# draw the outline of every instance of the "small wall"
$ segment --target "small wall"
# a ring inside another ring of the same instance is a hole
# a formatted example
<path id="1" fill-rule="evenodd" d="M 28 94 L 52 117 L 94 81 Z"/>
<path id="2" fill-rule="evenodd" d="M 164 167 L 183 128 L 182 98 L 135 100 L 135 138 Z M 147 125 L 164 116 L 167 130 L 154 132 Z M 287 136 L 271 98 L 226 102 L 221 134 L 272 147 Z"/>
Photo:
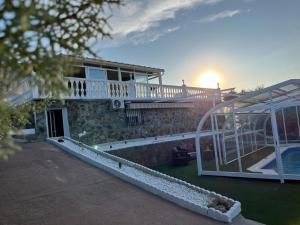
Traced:
<path id="1" fill-rule="evenodd" d="M 125 149 L 109 151 L 108 153 L 128 160 L 145 166 L 148 167 L 152 167 L 162 165 L 171 164 L 172 162 L 172 149 L 177 146 L 184 144 L 188 144 L 193 145 L 194 143 L 194 139 L 186 139 L 188 140 L 183 140 L 168 142 L 149 145 L 129 148 Z"/>

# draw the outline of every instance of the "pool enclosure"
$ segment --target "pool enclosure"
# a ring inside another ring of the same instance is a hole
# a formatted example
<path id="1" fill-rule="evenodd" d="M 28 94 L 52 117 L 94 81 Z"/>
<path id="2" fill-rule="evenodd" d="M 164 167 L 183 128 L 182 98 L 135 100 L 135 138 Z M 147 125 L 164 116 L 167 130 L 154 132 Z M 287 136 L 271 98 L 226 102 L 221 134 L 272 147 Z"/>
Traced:
<path id="1" fill-rule="evenodd" d="M 199 175 L 225 176 L 255 178 L 272 179 L 278 179 L 282 182 L 286 179 L 295 179 L 300 180 L 300 126 L 299 122 L 300 112 L 300 79 L 292 79 L 263 89 L 251 92 L 221 103 L 215 106 L 204 115 L 198 125 L 195 140 L 197 156 L 197 167 Z"/>

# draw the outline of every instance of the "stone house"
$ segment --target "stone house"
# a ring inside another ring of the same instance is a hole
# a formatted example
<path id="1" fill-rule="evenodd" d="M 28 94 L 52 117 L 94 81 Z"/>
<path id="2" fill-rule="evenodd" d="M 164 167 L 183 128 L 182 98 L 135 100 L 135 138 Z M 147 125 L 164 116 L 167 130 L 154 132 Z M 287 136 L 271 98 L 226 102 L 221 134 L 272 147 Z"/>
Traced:
<path id="1" fill-rule="evenodd" d="M 32 122 L 23 133 L 34 135 L 39 138 L 66 136 L 77 140 L 81 133 L 86 134 L 80 139 L 87 144 L 98 144 L 116 141 L 139 138 L 174 134 L 194 131 L 202 115 L 217 102 L 220 101 L 220 89 L 208 89 L 193 87 L 188 87 L 184 84 L 179 86 L 163 84 L 164 69 L 116 62 L 92 58 L 76 58 L 75 73 L 62 77 L 69 92 L 60 94 L 63 102 L 53 99 L 53 103 L 45 108 L 44 112 L 39 113 L 34 112 Z M 20 86 L 9 99 L 15 105 L 30 101 L 39 101 L 46 98 L 39 90 L 37 86 L 33 85 L 30 78 L 21 82 Z"/>

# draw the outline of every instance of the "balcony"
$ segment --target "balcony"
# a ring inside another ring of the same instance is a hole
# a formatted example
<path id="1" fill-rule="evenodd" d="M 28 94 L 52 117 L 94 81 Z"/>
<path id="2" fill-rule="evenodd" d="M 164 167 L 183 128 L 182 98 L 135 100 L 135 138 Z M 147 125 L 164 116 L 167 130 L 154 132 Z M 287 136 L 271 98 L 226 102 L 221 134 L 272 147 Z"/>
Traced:
<path id="1" fill-rule="evenodd" d="M 220 100 L 220 89 L 208 89 L 204 88 L 188 87 L 184 85 L 181 86 L 138 83 L 134 81 L 119 81 L 88 79 L 83 78 L 65 77 L 64 82 L 69 92 L 61 94 L 61 99 L 117 99 L 134 101 L 135 100 L 178 100 L 189 97 L 193 99 L 208 100 L 215 99 Z M 51 97 L 52 96 L 47 96 L 41 93 L 38 88 L 33 83 L 30 78 L 26 80 L 22 81 L 18 89 L 8 100 L 17 105 L 35 99 L 42 99 Z"/>

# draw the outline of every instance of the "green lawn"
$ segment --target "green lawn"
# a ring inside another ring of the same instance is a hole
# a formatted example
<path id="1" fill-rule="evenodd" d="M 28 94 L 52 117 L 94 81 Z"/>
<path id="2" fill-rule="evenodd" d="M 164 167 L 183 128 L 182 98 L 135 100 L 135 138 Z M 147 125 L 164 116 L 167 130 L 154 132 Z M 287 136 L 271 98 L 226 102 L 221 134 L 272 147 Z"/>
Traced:
<path id="1" fill-rule="evenodd" d="M 192 161 L 188 166 L 181 167 L 163 166 L 153 168 L 161 172 L 186 181 L 200 187 L 215 191 L 219 193 L 240 201 L 242 205 L 242 214 L 246 217 L 270 225 L 300 225 L 300 183 L 291 183 L 281 184 L 277 181 L 258 180 L 250 179 L 213 177 L 205 176 L 197 177 L 196 166 L 196 162 Z"/>

